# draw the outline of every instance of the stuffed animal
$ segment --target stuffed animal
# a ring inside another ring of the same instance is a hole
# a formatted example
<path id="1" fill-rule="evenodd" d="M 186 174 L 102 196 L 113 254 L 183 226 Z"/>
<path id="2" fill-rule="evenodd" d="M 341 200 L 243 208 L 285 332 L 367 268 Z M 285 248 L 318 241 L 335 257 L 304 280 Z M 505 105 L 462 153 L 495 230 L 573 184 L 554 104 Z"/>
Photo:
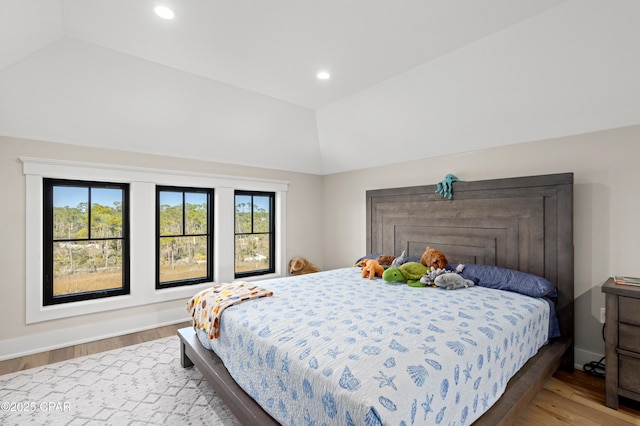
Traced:
<path id="1" fill-rule="evenodd" d="M 406 255 L 405 256 L 406 251 L 404 250 L 403 250 L 400 256 L 396 257 L 392 262 L 390 266 L 392 267 L 396 267 L 396 268 L 405 263 Z"/>
<path id="2" fill-rule="evenodd" d="M 436 269 L 440 269 L 444 268 L 448 263 L 446 256 L 440 251 L 427 246 L 425 251 L 422 255 L 420 261 L 424 266 L 428 267 L 432 267 Z"/>
<path id="3" fill-rule="evenodd" d="M 446 290 L 450 290 L 469 287 L 474 286 L 474 281 L 466 279 L 463 276 L 453 272 L 448 272 L 443 274 L 436 277 L 434 281 L 435 285 Z"/>
<path id="4" fill-rule="evenodd" d="M 434 282 L 436 277 L 445 273 L 447 273 L 447 270 L 442 268 L 438 269 L 431 267 L 432 268 L 428 268 L 428 271 L 425 275 L 421 277 L 420 281 L 422 284 L 434 287 L 436 286 Z"/>
<path id="5" fill-rule="evenodd" d="M 440 287 L 448 290 L 461 288 L 464 287 L 469 287 L 476 284 L 472 281 L 466 279 L 460 275 L 466 265 L 463 264 L 458 264 L 455 271 L 444 269 L 437 269 L 431 268 L 430 272 L 424 275 L 420 280 L 423 284 L 434 287 Z"/>
<path id="6" fill-rule="evenodd" d="M 377 260 L 380 265 L 385 266 L 390 266 L 395 259 L 395 256 L 391 255 L 383 254 L 379 256 Z"/>
<path id="7" fill-rule="evenodd" d="M 449 199 L 453 199 L 453 182 L 463 182 L 462 180 L 458 179 L 455 175 L 451 174 L 447 174 L 443 180 L 437 184 L 436 190 L 435 192 L 440 194 L 441 196 Z"/>
<path id="8" fill-rule="evenodd" d="M 377 260 L 367 259 L 361 263 L 363 263 L 362 268 L 362 278 L 364 278 L 368 275 L 369 279 L 372 280 L 376 276 L 383 277 L 384 269 Z"/>
<path id="9" fill-rule="evenodd" d="M 392 267 L 388 268 L 383 274 L 382 277 L 385 282 L 407 282 L 408 285 L 416 287 L 425 287 L 420 281 L 420 278 L 428 271 L 427 267 L 420 263 L 416 262 L 407 262 L 396 268 Z"/>
<path id="10" fill-rule="evenodd" d="M 290 260 L 289 265 L 289 270 L 291 275 L 300 275 L 312 273 L 319 272 L 318 267 L 305 258 L 301 257 L 295 257 Z"/>

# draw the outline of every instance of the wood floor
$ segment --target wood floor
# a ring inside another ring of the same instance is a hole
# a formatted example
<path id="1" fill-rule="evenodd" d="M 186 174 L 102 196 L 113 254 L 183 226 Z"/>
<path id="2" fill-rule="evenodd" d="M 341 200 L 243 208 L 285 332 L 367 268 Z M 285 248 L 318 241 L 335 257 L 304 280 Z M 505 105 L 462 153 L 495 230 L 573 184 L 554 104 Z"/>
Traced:
<path id="1" fill-rule="evenodd" d="M 522 426 L 588 425 L 607 426 L 640 425 L 640 404 L 630 400 L 622 399 L 619 410 L 612 410 L 604 405 L 604 380 L 587 374 L 580 370 L 576 370 L 572 373 L 557 371 L 523 414 L 515 425 Z M 176 334 L 177 329 L 189 326 L 190 322 L 186 322 L 131 334 L 102 340 L 8 360 L 0 362 L 0 375 L 100 352 L 170 336 Z"/>
<path id="2" fill-rule="evenodd" d="M 45 352 L 2 361 L 0 361 L 0 375 L 6 374 L 70 359 L 141 343 L 166 337 L 176 335 L 178 329 L 190 326 L 192 322 L 184 322 L 178 324 L 170 325 L 135 333 L 125 335 L 67 347 Z"/>
<path id="3" fill-rule="evenodd" d="M 520 426 L 585 425 L 611 426 L 626 425 L 640 425 L 640 406 L 637 402 L 625 399 L 621 401 L 619 409 L 615 410 L 609 408 L 604 405 L 604 379 L 589 375 L 582 371 L 575 369 L 572 374 L 565 371 L 557 371 L 554 375 L 545 385 L 516 424 Z"/>

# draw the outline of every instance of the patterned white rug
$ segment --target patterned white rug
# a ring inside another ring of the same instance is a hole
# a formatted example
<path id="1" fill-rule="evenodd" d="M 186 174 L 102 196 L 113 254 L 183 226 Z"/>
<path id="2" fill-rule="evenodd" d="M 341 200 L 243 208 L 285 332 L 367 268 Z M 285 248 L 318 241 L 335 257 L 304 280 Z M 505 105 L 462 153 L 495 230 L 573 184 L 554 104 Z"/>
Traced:
<path id="1" fill-rule="evenodd" d="M 0 425 L 210 425 L 234 426 L 240 424 L 220 399 L 210 388 L 200 373 L 194 368 L 183 369 L 180 364 L 179 341 L 177 335 L 158 340 L 0 376 Z"/>

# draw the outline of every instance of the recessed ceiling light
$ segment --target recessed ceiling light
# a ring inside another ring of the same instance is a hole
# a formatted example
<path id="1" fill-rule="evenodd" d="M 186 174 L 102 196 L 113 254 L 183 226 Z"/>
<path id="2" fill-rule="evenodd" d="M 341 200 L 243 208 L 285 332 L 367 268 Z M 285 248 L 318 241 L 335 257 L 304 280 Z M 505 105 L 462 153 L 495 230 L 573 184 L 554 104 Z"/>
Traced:
<path id="1" fill-rule="evenodd" d="M 167 7 L 163 6 L 157 6 L 154 10 L 157 15 L 164 19 L 168 20 L 173 19 L 175 15 L 173 11 Z"/>
<path id="2" fill-rule="evenodd" d="M 321 71 L 317 73 L 317 78 L 321 80 L 325 80 L 330 79 L 330 73 L 326 71 Z"/>

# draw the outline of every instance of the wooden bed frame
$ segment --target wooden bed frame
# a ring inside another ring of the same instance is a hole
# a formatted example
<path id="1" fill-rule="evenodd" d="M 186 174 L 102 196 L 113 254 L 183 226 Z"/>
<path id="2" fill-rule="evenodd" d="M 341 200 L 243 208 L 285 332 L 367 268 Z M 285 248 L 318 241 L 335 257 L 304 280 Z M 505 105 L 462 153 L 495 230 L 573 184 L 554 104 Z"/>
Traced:
<path id="1" fill-rule="evenodd" d="M 573 173 L 453 183 L 453 200 L 439 196 L 434 185 L 366 191 L 367 229 L 367 253 L 399 254 L 405 249 L 408 256 L 419 257 L 428 245 L 444 252 L 451 263 L 474 263 L 495 265 L 543 276 L 556 285 L 559 293 L 556 306 L 562 337 L 553 340 L 542 348 L 510 381 L 503 396 L 473 425 L 508 425 L 513 423 L 530 403 L 549 378 L 558 368 L 573 369 Z M 235 383 L 216 354 L 202 347 L 192 327 L 177 331 L 181 341 L 181 362 L 183 367 L 195 366 L 243 425 L 277 425 L 278 423 Z"/>

